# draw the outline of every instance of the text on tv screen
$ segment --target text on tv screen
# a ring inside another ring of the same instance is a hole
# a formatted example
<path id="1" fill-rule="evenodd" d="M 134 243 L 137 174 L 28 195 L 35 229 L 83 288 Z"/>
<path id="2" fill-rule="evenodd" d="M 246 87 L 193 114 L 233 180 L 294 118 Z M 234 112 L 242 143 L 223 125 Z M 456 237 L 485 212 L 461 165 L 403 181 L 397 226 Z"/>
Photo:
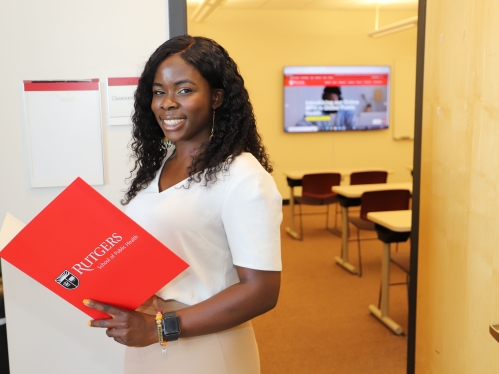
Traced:
<path id="1" fill-rule="evenodd" d="M 387 129 L 389 124 L 390 66 L 286 66 L 284 70 L 284 131 L 289 132 L 307 132 L 372 130 Z"/>

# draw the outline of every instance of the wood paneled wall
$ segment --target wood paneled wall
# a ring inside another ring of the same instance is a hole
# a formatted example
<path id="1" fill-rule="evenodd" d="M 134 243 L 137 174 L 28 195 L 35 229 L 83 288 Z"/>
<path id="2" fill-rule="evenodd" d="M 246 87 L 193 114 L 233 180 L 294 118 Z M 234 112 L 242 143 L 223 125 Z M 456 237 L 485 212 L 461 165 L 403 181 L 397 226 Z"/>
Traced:
<path id="1" fill-rule="evenodd" d="M 416 348 L 416 373 L 499 373 L 499 344 L 488 333 L 489 324 L 499 322 L 499 2 L 493 0 L 428 0 L 427 7 L 423 111 L 418 293 Z"/>

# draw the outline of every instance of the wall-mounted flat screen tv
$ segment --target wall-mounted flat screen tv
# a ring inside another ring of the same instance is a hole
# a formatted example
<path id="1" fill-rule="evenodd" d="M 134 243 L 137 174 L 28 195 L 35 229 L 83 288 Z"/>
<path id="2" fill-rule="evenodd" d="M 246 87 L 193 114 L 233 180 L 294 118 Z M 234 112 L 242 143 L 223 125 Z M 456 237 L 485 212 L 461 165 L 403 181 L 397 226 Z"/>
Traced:
<path id="1" fill-rule="evenodd" d="M 389 125 L 390 99 L 390 66 L 286 66 L 284 70 L 284 131 L 293 133 L 335 131 L 370 130 L 388 129 Z"/>

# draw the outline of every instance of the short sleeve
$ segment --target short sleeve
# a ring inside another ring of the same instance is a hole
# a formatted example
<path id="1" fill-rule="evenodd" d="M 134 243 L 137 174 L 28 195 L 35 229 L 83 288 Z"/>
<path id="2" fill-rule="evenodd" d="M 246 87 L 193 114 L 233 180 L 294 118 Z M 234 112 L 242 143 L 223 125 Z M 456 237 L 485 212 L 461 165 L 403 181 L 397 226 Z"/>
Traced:
<path id="1" fill-rule="evenodd" d="M 263 168 L 259 170 L 251 170 L 236 178 L 231 182 L 225 198 L 222 210 L 222 219 L 233 260 L 234 265 L 258 270 L 277 271 L 282 270 L 281 255 L 280 226 L 282 221 L 282 198 L 278 191 L 273 178 Z"/>

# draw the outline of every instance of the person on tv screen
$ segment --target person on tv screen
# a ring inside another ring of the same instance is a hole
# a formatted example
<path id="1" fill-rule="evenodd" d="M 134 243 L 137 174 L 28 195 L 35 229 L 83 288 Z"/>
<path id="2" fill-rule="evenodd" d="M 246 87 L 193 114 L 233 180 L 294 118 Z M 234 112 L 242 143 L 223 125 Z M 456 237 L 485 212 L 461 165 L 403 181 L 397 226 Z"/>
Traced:
<path id="1" fill-rule="evenodd" d="M 346 130 L 355 129 L 357 122 L 356 110 L 343 108 L 343 99 L 340 86 L 326 86 L 323 91 L 322 98 L 323 105 L 322 114 L 329 118 L 325 120 L 317 120 L 307 121 L 306 115 L 296 126 L 307 126 L 314 125 L 318 127 L 319 131 L 342 130 Z"/>
<path id="2" fill-rule="evenodd" d="M 93 300 L 83 300 L 86 306 L 109 314 L 112 318 L 89 321 L 91 327 L 104 328 L 108 337 L 125 346 L 125 373 L 260 374 L 258 349 L 250 320 L 275 307 L 279 295 L 281 266 L 280 229 L 282 218 L 282 198 L 271 175 L 272 166 L 258 131 L 250 99 L 237 66 L 224 48 L 211 39 L 182 35 L 166 41 L 150 57 L 140 78 L 135 95 L 131 148 L 136 159 L 130 185 L 122 201 L 129 216 L 189 264 L 189 268 L 163 287 L 135 312 Z M 160 263 L 149 272 L 152 278 L 169 265 Z"/>

